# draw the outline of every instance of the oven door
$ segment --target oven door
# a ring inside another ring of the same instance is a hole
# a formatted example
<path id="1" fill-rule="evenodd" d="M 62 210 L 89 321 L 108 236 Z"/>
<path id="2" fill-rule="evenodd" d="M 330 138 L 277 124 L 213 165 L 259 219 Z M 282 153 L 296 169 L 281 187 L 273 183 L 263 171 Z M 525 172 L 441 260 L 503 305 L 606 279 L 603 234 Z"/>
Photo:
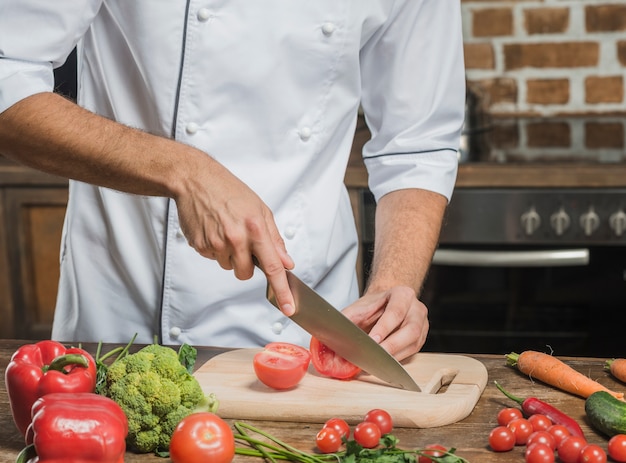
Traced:
<path id="1" fill-rule="evenodd" d="M 622 327 L 626 321 L 626 247 L 577 247 L 481 246 L 442 246 L 437 252 L 423 289 L 421 300 L 428 306 L 431 329 L 424 351 L 487 353 L 502 354 L 530 349 L 553 352 L 559 355 L 572 355 L 610 357 L 624 351 Z"/>

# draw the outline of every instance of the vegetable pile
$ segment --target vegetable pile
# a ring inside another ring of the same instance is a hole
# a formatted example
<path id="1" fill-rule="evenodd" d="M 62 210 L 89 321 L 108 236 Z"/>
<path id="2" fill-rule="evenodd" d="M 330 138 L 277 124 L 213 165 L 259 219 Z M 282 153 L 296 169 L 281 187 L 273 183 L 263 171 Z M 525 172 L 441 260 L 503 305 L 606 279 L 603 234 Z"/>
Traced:
<path id="1" fill-rule="evenodd" d="M 341 417 L 334 417 L 328 420 L 319 431 L 315 439 L 319 453 L 307 452 L 296 448 L 257 428 L 242 422 L 234 422 L 235 442 L 246 446 L 234 448 L 236 454 L 263 458 L 267 461 L 274 463 L 285 460 L 297 463 L 469 463 L 465 459 L 455 454 L 455 448 L 447 449 L 439 444 L 429 444 L 420 449 L 406 450 L 398 447 L 399 441 L 391 432 L 394 426 L 388 413 L 381 409 L 373 409 L 365 415 L 362 422 L 356 425 L 353 431 L 353 439 L 350 439 L 351 430 L 348 424 Z M 343 444 L 346 449 L 340 450 Z"/>
<path id="2" fill-rule="evenodd" d="M 563 391 L 585 399 L 584 406 L 588 423 L 608 438 L 606 447 L 588 442 L 578 422 L 553 406 L 534 397 L 524 399 L 514 396 L 496 382 L 496 387 L 509 398 L 518 403 L 522 408 L 504 408 L 497 414 L 498 426 L 493 429 L 489 436 L 489 444 L 492 450 L 498 452 L 508 452 L 516 446 L 526 445 L 525 457 L 526 463 L 552 463 L 556 461 L 563 463 L 607 463 L 607 455 L 613 461 L 626 463 L 626 404 L 623 393 L 611 390 L 579 372 L 561 360 L 549 354 L 533 351 L 525 351 L 520 354 L 512 353 L 505 356 L 507 364 L 532 378 Z M 615 379 L 626 383 L 626 359 L 612 359 L 606 361 L 604 367 Z"/>
<path id="3" fill-rule="evenodd" d="M 127 445 L 133 450 L 139 453 L 166 451 L 169 447 L 171 435 L 179 422 L 194 411 L 213 411 L 217 405 L 214 397 L 206 397 L 198 382 L 181 362 L 176 350 L 153 343 L 132 354 L 120 355 L 107 367 L 100 393 L 118 403 L 128 418 L 128 428 Z"/>

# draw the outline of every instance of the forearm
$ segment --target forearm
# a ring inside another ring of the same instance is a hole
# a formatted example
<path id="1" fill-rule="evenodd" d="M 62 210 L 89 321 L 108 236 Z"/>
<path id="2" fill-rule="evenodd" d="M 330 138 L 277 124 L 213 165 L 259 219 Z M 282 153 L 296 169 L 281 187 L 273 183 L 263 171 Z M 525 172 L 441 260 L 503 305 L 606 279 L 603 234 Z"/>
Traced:
<path id="1" fill-rule="evenodd" d="M 436 193 L 417 189 L 397 190 L 384 196 L 379 201 L 376 212 L 375 245 L 371 275 L 368 283 L 367 292 L 385 291 L 395 286 L 405 286 L 413 288 L 418 295 L 428 270 L 438 241 L 443 216 L 447 203 L 446 198 Z"/>
<path id="2" fill-rule="evenodd" d="M 1 154 L 30 167 L 53 174 L 135 194 L 174 197 L 181 188 L 185 174 L 182 170 L 196 164 L 210 162 L 210 158 L 199 151 L 163 137 L 159 137 L 123 125 L 87 111 L 62 97 L 52 93 L 40 93 L 24 99 L 0 114 L 0 150 Z"/>

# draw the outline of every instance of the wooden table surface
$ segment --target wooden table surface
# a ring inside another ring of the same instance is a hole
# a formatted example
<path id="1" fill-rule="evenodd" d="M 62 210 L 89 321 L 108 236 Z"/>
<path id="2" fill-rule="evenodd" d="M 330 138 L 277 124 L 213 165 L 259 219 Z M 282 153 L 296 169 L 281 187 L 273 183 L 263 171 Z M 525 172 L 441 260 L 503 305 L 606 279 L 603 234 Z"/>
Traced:
<path id="1" fill-rule="evenodd" d="M 585 419 L 584 400 L 530 380 L 505 364 L 504 355 L 469 355 L 484 363 L 489 373 L 489 379 L 486 389 L 470 416 L 457 423 L 437 428 L 420 429 L 396 428 L 393 432 L 400 440 L 399 447 L 408 449 L 422 447 L 431 442 L 457 448 L 457 454 L 472 462 L 490 463 L 523 462 L 523 447 L 516 447 L 512 452 L 496 453 L 489 449 L 487 440 L 490 430 L 496 426 L 496 414 L 501 408 L 517 405 L 502 395 L 493 384 L 496 380 L 514 394 L 521 397 L 537 397 L 554 405 L 577 419 L 584 431 L 589 442 L 598 443 L 606 449 L 606 438 L 591 429 Z M 23 446 L 23 442 L 12 421 L 4 379 L 4 372 L 11 356 L 19 346 L 32 341 L 0 340 L 0 458 L 0 462 L 13 462 Z M 314 439 L 319 427 L 303 423 L 247 421 L 252 424 L 298 448 L 307 451 L 314 451 Z M 575 368 L 609 387 L 624 391 L 626 387 L 612 379 L 602 368 L 605 359 L 575 358 L 562 358 Z M 169 459 L 160 458 L 150 454 L 140 455 L 127 452 L 125 462 L 156 462 L 167 463 Z M 200 347 L 198 351 L 198 366 L 224 349 Z M 249 457 L 235 456 L 235 462 L 251 462 L 262 460 Z M 385 403 L 373 403 L 371 408 L 384 408 Z M 83 345 L 90 352 L 95 353 L 95 346 Z M 105 352 L 114 346 L 104 346 Z"/>

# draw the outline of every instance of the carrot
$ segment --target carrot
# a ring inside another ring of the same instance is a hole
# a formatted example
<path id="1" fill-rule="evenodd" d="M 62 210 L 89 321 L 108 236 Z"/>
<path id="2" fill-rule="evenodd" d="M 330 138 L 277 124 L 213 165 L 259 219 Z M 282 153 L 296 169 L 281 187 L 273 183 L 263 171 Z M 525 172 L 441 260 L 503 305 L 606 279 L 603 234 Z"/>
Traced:
<path id="1" fill-rule="evenodd" d="M 566 392 L 585 398 L 589 397 L 593 393 L 599 391 L 605 391 L 619 399 L 623 399 L 624 394 L 612 391 L 608 389 L 604 386 L 579 372 L 557 358 L 549 354 L 535 351 L 525 351 L 520 354 L 512 353 L 505 356 L 507 360 L 507 365 L 516 367 L 521 372 L 529 376 Z"/>
<path id="2" fill-rule="evenodd" d="M 626 382 L 626 359 L 622 358 L 616 358 L 618 359 L 607 360 L 605 364 L 605 370 L 609 370 L 612 375 L 617 379 L 623 382 Z"/>

